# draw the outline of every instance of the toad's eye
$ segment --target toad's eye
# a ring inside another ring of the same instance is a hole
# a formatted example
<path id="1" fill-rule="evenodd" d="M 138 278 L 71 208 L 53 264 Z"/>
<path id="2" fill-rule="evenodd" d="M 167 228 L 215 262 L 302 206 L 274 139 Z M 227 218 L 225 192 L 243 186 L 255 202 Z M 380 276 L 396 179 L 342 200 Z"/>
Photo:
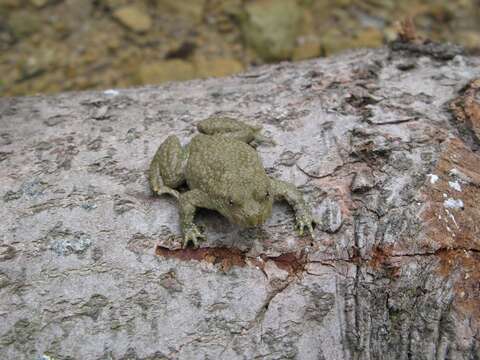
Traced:
<path id="1" fill-rule="evenodd" d="M 270 196 L 270 192 L 268 190 L 265 195 L 265 197 L 267 200 Z"/>
<path id="2" fill-rule="evenodd" d="M 234 206 L 235 204 L 236 203 L 232 200 L 234 199 L 229 199 L 228 202 L 230 206 Z"/>

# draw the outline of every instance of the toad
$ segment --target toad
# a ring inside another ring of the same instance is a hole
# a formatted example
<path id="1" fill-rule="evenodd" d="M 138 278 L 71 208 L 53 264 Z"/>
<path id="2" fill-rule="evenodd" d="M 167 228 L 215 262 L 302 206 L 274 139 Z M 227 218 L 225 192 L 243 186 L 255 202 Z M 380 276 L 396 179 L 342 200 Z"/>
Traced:
<path id="1" fill-rule="evenodd" d="M 184 249 L 190 242 L 197 248 L 200 240 L 205 240 L 205 236 L 194 223 L 194 216 L 197 208 L 205 208 L 217 211 L 233 223 L 246 227 L 254 227 L 262 224 L 271 216 L 273 200 L 284 199 L 295 209 L 296 224 L 301 236 L 306 231 L 313 233 L 313 220 L 310 209 L 299 190 L 292 184 L 268 176 L 256 151 L 250 144 L 255 140 L 265 139 L 260 133 L 261 128 L 252 126 L 231 118 L 212 117 L 197 123 L 200 134 L 194 136 L 188 145 L 182 147 L 178 138 L 173 135 L 168 136 L 155 153 L 149 169 L 149 180 L 152 191 L 157 195 L 169 194 L 178 199 Z M 177 189 L 186 183 L 188 191 L 180 193 Z"/>

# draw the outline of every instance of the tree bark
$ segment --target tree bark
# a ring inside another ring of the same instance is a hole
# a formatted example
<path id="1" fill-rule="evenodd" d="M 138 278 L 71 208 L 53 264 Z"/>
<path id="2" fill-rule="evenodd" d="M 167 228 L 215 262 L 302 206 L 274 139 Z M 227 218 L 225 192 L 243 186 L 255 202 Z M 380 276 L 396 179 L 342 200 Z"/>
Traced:
<path id="1" fill-rule="evenodd" d="M 480 58 L 455 53 L 450 56 L 384 48 L 350 52 L 338 57 L 260 67 L 235 77 L 169 84 L 164 86 L 101 92 L 64 93 L 54 97 L 0 98 L 0 351 L 2 359 L 127 359 L 480 359 L 480 199 L 479 108 L 480 97 L 474 80 L 480 77 Z M 318 223 L 313 238 L 295 234 L 293 212 L 286 204 L 276 204 L 272 218 L 261 228 L 243 229 L 230 224 L 215 212 L 200 212 L 196 220 L 204 226 L 208 239 L 199 250 L 181 250 L 176 199 L 151 195 L 145 171 L 159 144 L 170 134 L 178 135 L 184 145 L 195 132 L 195 123 L 217 113 L 263 126 L 264 133 L 276 141 L 256 147 L 270 176 L 296 184 L 311 203 Z"/>

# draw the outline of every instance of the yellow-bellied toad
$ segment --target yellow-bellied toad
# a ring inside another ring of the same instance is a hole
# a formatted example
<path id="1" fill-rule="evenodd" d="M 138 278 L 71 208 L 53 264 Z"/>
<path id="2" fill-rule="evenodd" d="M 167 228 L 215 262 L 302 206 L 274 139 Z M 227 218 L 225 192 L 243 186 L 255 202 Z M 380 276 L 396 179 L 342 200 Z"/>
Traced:
<path id="1" fill-rule="evenodd" d="M 187 146 L 182 147 L 178 138 L 172 134 L 160 145 L 150 165 L 149 179 L 152 190 L 159 195 L 165 193 L 171 194 L 179 200 L 181 224 L 183 235 L 183 248 L 191 241 L 197 248 L 199 239 L 205 237 L 193 222 L 196 207 L 216 210 L 232 222 L 243 226 L 250 227 L 262 224 L 271 215 L 273 199 L 283 198 L 295 209 L 297 225 L 302 236 L 305 228 L 311 233 L 313 232 L 311 212 L 302 195 L 292 184 L 271 178 L 266 173 L 257 152 L 249 143 L 256 139 L 263 139 L 259 133 L 260 129 L 230 118 L 210 118 L 200 122 L 197 127 L 201 134 L 196 135 Z M 174 189 L 186 182 L 190 191 L 180 193 Z"/>

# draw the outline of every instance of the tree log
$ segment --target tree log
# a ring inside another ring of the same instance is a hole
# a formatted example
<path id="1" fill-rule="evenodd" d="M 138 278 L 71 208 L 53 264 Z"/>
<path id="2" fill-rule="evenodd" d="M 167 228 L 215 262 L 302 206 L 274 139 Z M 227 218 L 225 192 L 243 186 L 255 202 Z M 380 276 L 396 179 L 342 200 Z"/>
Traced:
<path id="1" fill-rule="evenodd" d="M 478 85 L 480 58 L 459 53 L 443 54 L 400 48 L 353 51 L 339 56 L 292 64 L 284 63 L 256 68 L 237 76 L 118 91 L 66 93 L 49 97 L 1 98 L 0 103 L 0 349 L 2 359 L 351 359 L 480 359 L 480 104 Z M 256 146 L 269 175 L 298 185 L 311 204 L 318 224 L 312 237 L 299 237 L 294 230 L 293 211 L 284 203 L 275 204 L 273 216 L 260 228 L 244 229 L 230 224 L 217 213 L 200 210 L 196 220 L 204 227 L 208 239 L 200 249 L 181 249 L 177 203 L 171 196 L 153 197 L 145 173 L 158 146 L 169 134 L 176 134 L 185 145 L 196 131 L 195 123 L 212 115 L 226 115 L 260 126 L 276 143 Z"/>

